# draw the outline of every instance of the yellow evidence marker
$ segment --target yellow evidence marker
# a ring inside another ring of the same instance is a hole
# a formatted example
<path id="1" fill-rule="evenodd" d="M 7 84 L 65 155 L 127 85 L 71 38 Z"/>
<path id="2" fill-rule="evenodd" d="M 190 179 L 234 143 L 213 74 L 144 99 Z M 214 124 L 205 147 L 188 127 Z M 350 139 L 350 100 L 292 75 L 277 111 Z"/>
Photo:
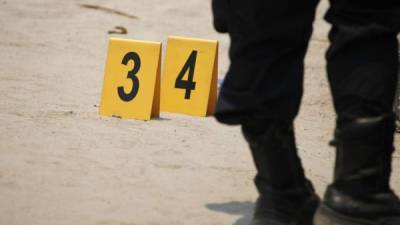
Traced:
<path id="1" fill-rule="evenodd" d="M 160 93 L 160 72 L 161 50 L 161 43 L 144 41 L 130 40 L 111 38 L 109 41 L 109 46 L 106 64 L 101 101 L 99 111 L 99 115 L 110 116 L 114 116 L 129 119 L 149 120 L 154 117 L 159 117 Z"/>
<path id="2" fill-rule="evenodd" d="M 217 94 L 217 81 L 218 59 L 218 42 L 214 40 L 209 40 L 189 38 L 171 36 L 168 39 L 165 62 L 161 86 L 161 111 L 180 113 L 197 116 L 206 116 L 214 113 Z"/>

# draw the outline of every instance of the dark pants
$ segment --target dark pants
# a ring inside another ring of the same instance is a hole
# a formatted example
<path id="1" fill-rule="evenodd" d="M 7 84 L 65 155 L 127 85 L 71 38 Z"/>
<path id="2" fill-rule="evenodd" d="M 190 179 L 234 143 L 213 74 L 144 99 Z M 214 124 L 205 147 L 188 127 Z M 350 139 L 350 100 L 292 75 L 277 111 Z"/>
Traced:
<path id="1" fill-rule="evenodd" d="M 216 18 L 222 18 L 226 23 L 227 30 L 231 38 L 230 56 L 231 64 L 222 87 L 217 104 L 216 117 L 219 121 L 228 124 L 241 124 L 249 117 L 262 117 L 290 121 L 294 119 L 298 113 L 303 91 L 303 84 L 304 58 L 312 31 L 312 25 L 318 0 L 248 0 L 213 0 L 225 4 L 216 4 L 214 11 Z M 331 0 L 331 7 L 326 15 L 326 20 L 333 25 L 329 35 L 330 45 L 326 55 L 328 77 L 334 102 L 335 109 L 339 119 L 343 117 L 366 117 L 391 112 L 397 79 L 398 61 L 398 50 L 397 33 L 400 29 L 400 0 Z"/>

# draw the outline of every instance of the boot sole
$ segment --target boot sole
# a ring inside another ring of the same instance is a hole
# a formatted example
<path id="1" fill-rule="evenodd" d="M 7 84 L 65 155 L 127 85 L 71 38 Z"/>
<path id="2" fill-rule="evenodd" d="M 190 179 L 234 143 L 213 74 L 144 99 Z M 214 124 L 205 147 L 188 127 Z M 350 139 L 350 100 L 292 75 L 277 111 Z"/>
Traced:
<path id="1" fill-rule="evenodd" d="M 356 218 L 350 217 L 334 211 L 334 210 L 327 206 L 323 204 L 321 204 L 316 213 L 314 217 L 314 225 L 376 225 L 376 223 L 371 221 L 363 220 Z"/>

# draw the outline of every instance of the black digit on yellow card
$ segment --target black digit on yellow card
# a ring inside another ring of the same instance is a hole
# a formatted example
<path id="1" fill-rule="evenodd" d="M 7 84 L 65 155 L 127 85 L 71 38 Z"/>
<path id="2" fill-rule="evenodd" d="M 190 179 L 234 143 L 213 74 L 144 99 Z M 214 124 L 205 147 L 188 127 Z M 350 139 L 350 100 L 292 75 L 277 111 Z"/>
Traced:
<path id="1" fill-rule="evenodd" d="M 127 78 L 131 79 L 132 81 L 132 87 L 130 92 L 126 93 L 123 86 L 119 86 L 118 88 L 118 92 L 119 96 L 122 100 L 127 102 L 133 100 L 133 98 L 137 95 L 139 88 L 139 80 L 137 76 L 136 76 L 138 72 L 140 69 L 140 65 L 141 63 L 139 55 L 135 52 L 128 52 L 124 57 L 122 61 L 122 65 L 127 65 L 129 61 L 133 61 L 134 62 L 134 66 L 131 71 L 128 72 L 128 74 Z"/>
<path id="2" fill-rule="evenodd" d="M 185 95 L 185 99 L 190 99 L 191 91 L 195 90 L 196 84 L 193 80 L 194 73 L 196 62 L 197 55 L 197 51 L 192 51 L 188 59 L 179 74 L 176 80 L 175 84 L 175 88 L 179 88 L 184 89 L 186 90 Z M 184 80 L 184 76 L 188 70 L 188 76 L 187 80 Z"/>

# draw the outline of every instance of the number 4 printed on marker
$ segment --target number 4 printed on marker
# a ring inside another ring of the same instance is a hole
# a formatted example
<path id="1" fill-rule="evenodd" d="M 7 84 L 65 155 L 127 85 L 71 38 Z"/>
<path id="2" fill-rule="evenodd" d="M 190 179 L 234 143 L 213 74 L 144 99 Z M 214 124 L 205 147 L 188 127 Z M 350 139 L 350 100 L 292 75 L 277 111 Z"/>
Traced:
<path id="1" fill-rule="evenodd" d="M 161 85 L 161 111 L 181 113 L 198 116 L 204 116 L 213 114 L 215 106 L 217 91 L 218 48 L 218 42 L 213 40 L 196 39 L 192 38 L 176 37 L 168 37 L 165 63 Z"/>
<path id="2" fill-rule="evenodd" d="M 194 73 L 196 62 L 197 55 L 197 51 L 192 51 L 189 57 L 181 71 L 178 76 L 175 83 L 175 88 L 179 88 L 184 89 L 186 90 L 185 95 L 185 99 L 190 99 L 192 89 L 193 90 L 195 90 L 196 84 L 193 80 Z M 187 70 L 189 70 L 188 76 L 188 80 L 183 80 L 185 75 Z"/>

